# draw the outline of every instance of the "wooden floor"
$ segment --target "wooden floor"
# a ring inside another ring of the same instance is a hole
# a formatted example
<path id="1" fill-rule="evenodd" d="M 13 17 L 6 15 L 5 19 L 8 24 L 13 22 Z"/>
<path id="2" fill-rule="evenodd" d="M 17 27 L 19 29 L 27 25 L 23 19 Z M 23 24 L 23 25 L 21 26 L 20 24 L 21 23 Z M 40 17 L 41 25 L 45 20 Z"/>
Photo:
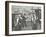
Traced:
<path id="1" fill-rule="evenodd" d="M 26 24 L 28 26 L 22 27 L 20 29 L 21 30 L 16 30 L 16 27 L 13 28 L 13 31 L 17 31 L 26 30 L 39 30 L 41 26 L 40 25 L 42 24 L 36 23 L 36 25 L 34 25 L 31 21 L 27 21 Z M 19 29 L 19 26 L 18 28 Z"/>

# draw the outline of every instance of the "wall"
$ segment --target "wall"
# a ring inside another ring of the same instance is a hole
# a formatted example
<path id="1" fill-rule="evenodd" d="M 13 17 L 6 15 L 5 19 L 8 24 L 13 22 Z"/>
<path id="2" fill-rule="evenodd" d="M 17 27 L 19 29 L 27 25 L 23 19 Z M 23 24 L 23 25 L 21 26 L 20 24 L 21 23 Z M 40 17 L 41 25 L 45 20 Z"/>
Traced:
<path id="1" fill-rule="evenodd" d="M 0 0 L 0 37 L 15 37 L 15 36 L 5 36 L 5 2 L 6 0 Z M 27 2 L 41 2 L 41 3 L 45 3 L 45 6 L 46 6 L 46 0 L 13 0 L 13 1 L 24 1 L 24 2 L 27 1 Z M 46 37 L 46 34 L 37 34 L 37 35 L 24 35 L 24 36 L 16 36 L 16 37 Z M 45 7 L 45 12 L 46 12 L 46 7 Z M 46 28 L 46 25 L 45 25 L 45 28 Z M 46 22 L 45 23 L 46 24 Z M 45 30 L 46 31 L 46 29 Z M 12 0 L 11 0 L 12 1 Z M 46 13 L 45 13 L 46 14 Z M 46 15 L 45 16 L 46 16 Z M 46 17 L 45 17 L 46 18 Z M 45 20 L 46 20 L 46 19 Z M 46 32 L 45 33 L 46 33 Z"/>

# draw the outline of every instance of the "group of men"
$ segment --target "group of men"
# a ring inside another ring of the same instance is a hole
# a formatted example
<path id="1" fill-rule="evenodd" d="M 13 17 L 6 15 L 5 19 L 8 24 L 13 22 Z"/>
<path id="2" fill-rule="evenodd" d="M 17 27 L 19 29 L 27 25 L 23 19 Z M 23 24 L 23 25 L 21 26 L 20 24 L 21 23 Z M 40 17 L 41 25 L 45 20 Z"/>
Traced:
<path id="1" fill-rule="evenodd" d="M 39 27 L 41 23 L 40 18 L 41 20 L 41 13 L 40 15 L 39 10 L 36 10 L 36 14 L 31 14 L 33 15 L 29 17 L 31 17 L 31 22 L 30 20 L 32 27 L 33 31 L 34 30 L 38 29 L 38 26 L 40 30 L 40 27 Z M 27 27 L 26 20 L 28 17 L 25 17 L 25 14 L 21 14 L 17 15 L 20 16 L 18 18 L 14 17 L 16 18 L 17 24 L 15 22 L 16 27 L 15 25 L 15 30 L 18 30 L 16 31 L 21 30 L 23 29 L 21 28 Z M 15 20 L 14 19 L 14 21 L 15 21 Z"/>

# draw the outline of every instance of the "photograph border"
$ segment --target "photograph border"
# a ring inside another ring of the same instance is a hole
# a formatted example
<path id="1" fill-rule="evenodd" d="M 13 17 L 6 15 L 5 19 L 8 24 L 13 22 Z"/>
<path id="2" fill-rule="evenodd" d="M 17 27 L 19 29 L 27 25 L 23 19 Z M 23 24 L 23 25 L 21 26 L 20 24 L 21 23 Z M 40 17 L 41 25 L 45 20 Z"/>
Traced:
<path id="1" fill-rule="evenodd" d="M 18 35 L 16 36 L 21 35 L 27 35 L 38 34 L 45 34 L 45 3 L 41 3 L 33 2 L 26 2 L 14 1 L 5 1 L 5 35 L 8 36 L 15 36 Z M 33 33 L 21 34 L 12 34 L 10 35 L 9 32 L 9 3 L 21 3 L 32 4 L 37 4 L 44 5 L 44 17 L 43 15 L 44 19 L 44 32 L 40 33 Z"/>

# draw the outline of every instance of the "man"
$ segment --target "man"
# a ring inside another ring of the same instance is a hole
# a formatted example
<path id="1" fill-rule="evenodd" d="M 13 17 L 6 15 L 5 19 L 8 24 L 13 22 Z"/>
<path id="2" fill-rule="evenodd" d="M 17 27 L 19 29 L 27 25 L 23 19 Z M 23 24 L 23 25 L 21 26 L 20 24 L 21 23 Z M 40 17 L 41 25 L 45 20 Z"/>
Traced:
<path id="1" fill-rule="evenodd" d="M 24 23 L 22 23 L 24 27 L 28 26 L 26 25 L 26 21 L 25 14 L 21 16 L 22 18 L 22 22 Z"/>

